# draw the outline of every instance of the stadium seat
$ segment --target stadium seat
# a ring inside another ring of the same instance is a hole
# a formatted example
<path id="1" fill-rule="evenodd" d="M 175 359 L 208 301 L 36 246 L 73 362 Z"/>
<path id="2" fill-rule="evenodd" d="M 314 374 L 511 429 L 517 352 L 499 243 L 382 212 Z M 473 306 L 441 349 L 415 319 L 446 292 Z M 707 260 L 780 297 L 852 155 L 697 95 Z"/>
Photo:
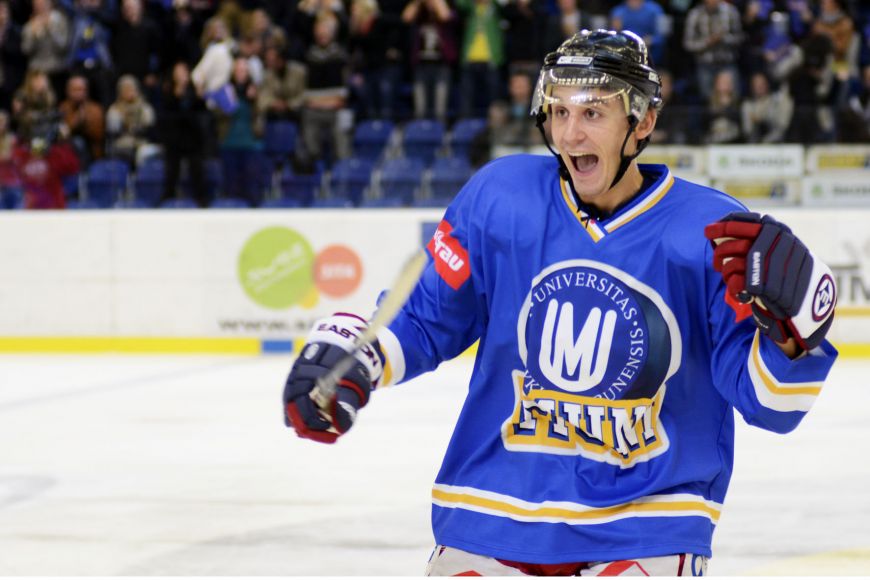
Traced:
<path id="1" fill-rule="evenodd" d="M 445 133 L 443 124 L 436 120 L 415 120 L 407 123 L 404 128 L 402 136 L 402 148 L 404 156 L 422 159 L 425 164 L 429 165 L 442 145 Z"/>
<path id="2" fill-rule="evenodd" d="M 396 158 L 385 161 L 380 168 L 378 181 L 380 197 L 386 199 L 398 199 L 404 204 L 410 204 L 420 188 L 425 167 L 423 161 L 417 158 Z"/>
<path id="3" fill-rule="evenodd" d="M 391 121 L 379 120 L 367 120 L 359 123 L 354 129 L 353 144 L 354 157 L 375 161 L 379 160 L 389 142 L 395 126 Z"/>
<path id="4" fill-rule="evenodd" d="M 165 209 L 198 209 L 199 206 L 192 200 L 186 197 L 179 198 L 175 198 L 167 200 L 160 205 L 160 208 Z"/>
<path id="5" fill-rule="evenodd" d="M 234 197 L 218 197 L 213 200 L 209 206 L 210 208 L 217 209 L 246 209 L 251 207 L 250 201 Z"/>
<path id="6" fill-rule="evenodd" d="M 449 147 L 452 156 L 468 159 L 470 145 L 477 136 L 486 129 L 487 123 L 486 119 L 474 118 L 468 119 L 460 119 L 454 125 L 450 133 L 449 140 Z"/>
<path id="7" fill-rule="evenodd" d="M 103 209 L 96 201 L 88 199 L 83 199 L 81 200 L 71 200 L 67 201 L 66 205 L 66 209 L 71 210 L 90 210 Z"/>
<path id="8" fill-rule="evenodd" d="M 430 169 L 428 188 L 431 197 L 441 199 L 452 199 L 472 175 L 473 171 L 467 159 L 455 156 L 436 159 Z"/>
<path id="9" fill-rule="evenodd" d="M 347 200 L 353 205 L 359 205 L 370 183 L 374 165 L 372 161 L 358 158 L 349 158 L 338 161 L 332 168 L 330 179 L 327 199 L 342 199 Z"/>
<path id="10" fill-rule="evenodd" d="M 85 181 L 87 199 L 103 209 L 114 206 L 124 195 L 128 186 L 129 168 L 126 162 L 118 159 L 101 159 L 93 162 L 88 169 Z"/>
<path id="11" fill-rule="evenodd" d="M 360 205 L 361 208 L 393 208 L 402 207 L 405 205 L 402 199 L 397 198 L 387 197 L 388 198 L 364 199 Z"/>
<path id="12" fill-rule="evenodd" d="M 296 123 L 292 121 L 273 120 L 266 122 L 263 141 L 264 152 L 271 161 L 274 168 L 280 166 L 293 157 L 296 150 L 298 131 L 298 127 Z"/>
<path id="13" fill-rule="evenodd" d="M 354 206 L 350 199 L 337 197 L 327 197 L 327 198 L 314 199 L 310 207 L 315 208 L 349 208 Z"/>
<path id="14" fill-rule="evenodd" d="M 6 186 L 0 187 L 0 210 L 9 209 L 11 210 L 23 208 L 23 189 L 19 186 Z"/>
<path id="15" fill-rule="evenodd" d="M 133 198 L 142 202 L 148 207 L 156 207 L 158 204 L 163 194 L 165 169 L 163 159 L 157 157 L 153 157 L 148 159 L 139 166 L 133 181 L 134 185 Z"/>
<path id="16" fill-rule="evenodd" d="M 289 200 L 294 200 L 298 203 L 295 207 L 304 207 L 310 205 L 313 200 L 317 197 L 321 186 L 322 176 L 322 172 L 318 171 L 311 173 L 297 173 L 287 166 L 281 173 L 278 186 L 279 198 L 285 198 Z"/>

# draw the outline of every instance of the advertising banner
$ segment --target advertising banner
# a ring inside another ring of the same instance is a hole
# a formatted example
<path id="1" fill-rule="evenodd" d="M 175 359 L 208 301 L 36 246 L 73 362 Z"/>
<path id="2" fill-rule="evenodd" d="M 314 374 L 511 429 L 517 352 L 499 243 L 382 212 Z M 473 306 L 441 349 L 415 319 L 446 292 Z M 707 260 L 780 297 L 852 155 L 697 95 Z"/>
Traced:
<path id="1" fill-rule="evenodd" d="M 774 178 L 803 177 L 804 173 L 804 148 L 799 145 L 714 145 L 707 148 L 708 155 L 707 172 L 711 177 L 723 179 Z"/>

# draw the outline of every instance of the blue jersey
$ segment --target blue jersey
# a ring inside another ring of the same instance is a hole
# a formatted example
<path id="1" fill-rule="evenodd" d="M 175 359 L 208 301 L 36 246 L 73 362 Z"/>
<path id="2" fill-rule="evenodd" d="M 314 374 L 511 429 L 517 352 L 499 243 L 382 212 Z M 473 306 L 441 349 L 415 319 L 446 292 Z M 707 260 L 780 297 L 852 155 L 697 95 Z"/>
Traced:
<path id="1" fill-rule="evenodd" d="M 732 471 L 735 408 L 748 423 L 780 433 L 794 429 L 811 406 L 837 355 L 830 343 L 792 361 L 748 319 L 737 320 L 742 309 L 726 304 L 723 280 L 712 268 L 712 248 L 703 234 L 704 226 L 743 206 L 725 194 L 675 178 L 665 166 L 641 165 L 647 188 L 609 218 L 597 222 L 576 207 L 569 184 L 559 178 L 555 158 L 524 155 L 499 159 L 477 172 L 452 203 L 428 247 L 431 262 L 402 312 L 379 337 L 391 382 L 400 382 L 432 369 L 480 340 L 468 394 L 432 491 L 434 536 L 438 543 L 497 558 L 536 563 L 603 561 L 688 553 L 708 555 Z"/>

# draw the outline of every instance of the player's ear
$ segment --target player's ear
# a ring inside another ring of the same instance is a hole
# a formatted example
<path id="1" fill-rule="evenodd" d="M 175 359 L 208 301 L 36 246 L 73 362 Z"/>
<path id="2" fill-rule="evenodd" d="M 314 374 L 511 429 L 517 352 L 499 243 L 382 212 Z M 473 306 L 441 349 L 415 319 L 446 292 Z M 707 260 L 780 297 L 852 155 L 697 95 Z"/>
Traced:
<path id="1" fill-rule="evenodd" d="M 644 117 L 637 126 L 635 130 L 635 134 L 638 140 L 642 140 L 651 134 L 655 126 L 657 119 L 657 111 L 651 106 L 647 111 Z"/>

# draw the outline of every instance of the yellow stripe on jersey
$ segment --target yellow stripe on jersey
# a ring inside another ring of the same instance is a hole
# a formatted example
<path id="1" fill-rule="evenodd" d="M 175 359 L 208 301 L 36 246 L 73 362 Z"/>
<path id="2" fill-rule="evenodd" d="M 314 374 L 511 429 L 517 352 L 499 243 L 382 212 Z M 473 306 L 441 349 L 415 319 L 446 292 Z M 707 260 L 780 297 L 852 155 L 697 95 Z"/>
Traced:
<path id="1" fill-rule="evenodd" d="M 663 182 L 658 188 L 651 192 L 637 205 L 605 226 L 606 231 L 610 233 L 626 224 L 650 209 L 660 201 L 671 188 L 674 183 L 674 179 L 669 170 Z"/>
<path id="2" fill-rule="evenodd" d="M 749 356 L 748 365 L 748 370 L 757 398 L 763 406 L 780 412 L 803 411 L 808 411 L 821 391 L 822 382 L 798 383 L 785 383 L 780 381 L 773 375 L 764 362 L 760 353 L 760 332 L 756 330 Z"/>
<path id="3" fill-rule="evenodd" d="M 556 501 L 529 502 L 510 496 L 467 487 L 435 484 L 432 491 L 433 503 L 441 507 L 462 509 L 526 522 L 565 523 L 572 525 L 591 525 L 611 522 L 622 519 L 636 517 L 684 517 L 689 516 L 704 517 L 717 524 L 721 511 L 721 504 L 706 499 L 700 496 L 689 494 L 659 495 L 643 497 L 628 503 L 605 507 L 592 507 L 577 503 Z"/>
<path id="4" fill-rule="evenodd" d="M 567 183 L 564 179 L 560 178 L 560 185 L 562 194 L 565 201 L 574 216 L 585 230 L 596 243 L 604 237 L 605 233 L 600 227 L 597 222 L 581 209 L 578 209 L 574 202 Z"/>
<path id="5" fill-rule="evenodd" d="M 562 194 L 565 201 L 571 209 L 576 218 L 596 243 L 606 235 L 621 227 L 649 210 L 659 202 L 673 186 L 675 180 L 669 170 L 660 186 L 649 193 L 635 206 L 603 227 L 595 220 L 590 218 L 586 212 L 576 207 L 574 200 L 569 190 L 570 186 L 565 180 L 560 178 L 560 185 Z"/>

